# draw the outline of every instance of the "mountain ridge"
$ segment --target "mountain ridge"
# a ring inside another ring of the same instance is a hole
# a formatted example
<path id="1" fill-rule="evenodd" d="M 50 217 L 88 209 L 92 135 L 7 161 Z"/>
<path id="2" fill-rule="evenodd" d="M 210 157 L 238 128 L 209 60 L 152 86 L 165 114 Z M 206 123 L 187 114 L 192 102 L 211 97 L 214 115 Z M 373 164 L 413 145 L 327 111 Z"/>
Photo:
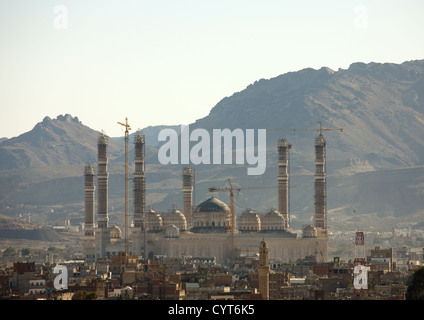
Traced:
<path id="1" fill-rule="evenodd" d="M 354 153 L 356 158 L 368 161 L 374 166 L 382 168 L 424 164 L 424 144 L 419 138 L 423 132 L 422 127 L 424 123 L 424 60 L 414 60 L 402 64 L 354 63 L 348 69 L 335 72 L 325 67 L 318 70 L 308 68 L 297 72 L 284 74 L 268 80 L 262 79 L 250 85 L 245 89 L 221 100 L 210 112 L 208 116 L 196 121 L 193 127 L 210 128 L 236 127 L 262 128 L 292 128 L 317 127 L 316 122 L 321 121 L 328 127 L 344 128 L 344 133 L 339 135 L 327 134 L 326 138 L 337 150 L 340 155 L 339 160 L 352 158 L 348 153 Z M 374 143 L 368 147 L 360 141 L 372 142 L 371 137 L 375 139 Z M 270 132 L 271 140 L 276 140 L 277 134 Z M 308 150 L 300 148 L 304 153 Z"/>

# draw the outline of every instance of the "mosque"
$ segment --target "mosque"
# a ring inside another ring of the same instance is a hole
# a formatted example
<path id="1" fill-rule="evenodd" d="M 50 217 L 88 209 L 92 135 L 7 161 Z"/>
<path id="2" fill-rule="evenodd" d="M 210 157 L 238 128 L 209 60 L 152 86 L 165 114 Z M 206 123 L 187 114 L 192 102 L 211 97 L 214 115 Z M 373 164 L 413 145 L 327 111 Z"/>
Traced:
<path id="1" fill-rule="evenodd" d="M 321 132 L 315 140 L 316 169 L 315 178 L 315 206 L 314 225 L 303 226 L 302 235 L 291 232 L 288 203 L 288 184 L 289 178 L 287 170 L 291 145 L 284 139 L 278 140 L 278 210 L 272 209 L 264 214 L 259 214 L 253 209 L 246 209 L 238 217 L 233 228 L 230 206 L 213 196 L 194 207 L 192 202 L 194 182 L 192 169 L 188 167 L 183 168 L 182 181 L 183 211 L 179 210 L 175 207 L 165 213 L 157 212 L 152 208 L 146 208 L 144 151 L 145 145 L 144 135 L 138 133 L 135 138 L 134 206 L 133 223 L 130 227 L 128 253 L 142 257 L 165 256 L 171 258 L 186 256 L 205 258 L 213 258 L 219 263 L 227 263 L 238 256 L 258 254 L 258 243 L 266 239 L 270 259 L 289 263 L 306 258 L 321 262 L 327 261 L 328 243 L 326 207 L 325 156 L 325 141 Z M 107 205 L 108 190 L 107 155 L 107 136 L 101 135 L 98 140 L 97 205 L 97 224 L 95 224 L 95 174 L 93 165 L 89 164 L 85 166 L 85 233 L 83 241 L 84 256 L 87 262 L 95 262 L 100 258 L 109 258 L 124 250 L 124 243 L 120 227 L 109 225 Z"/>

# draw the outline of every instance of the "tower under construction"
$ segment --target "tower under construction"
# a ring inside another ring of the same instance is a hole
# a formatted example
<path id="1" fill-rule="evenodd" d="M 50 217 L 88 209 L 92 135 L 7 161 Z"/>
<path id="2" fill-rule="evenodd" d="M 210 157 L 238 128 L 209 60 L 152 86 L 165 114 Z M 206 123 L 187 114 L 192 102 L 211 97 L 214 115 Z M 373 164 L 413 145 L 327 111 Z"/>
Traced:
<path id="1" fill-rule="evenodd" d="M 110 242 L 110 232 L 108 224 L 109 219 L 108 216 L 108 173 L 107 169 L 108 159 L 107 152 L 108 142 L 108 138 L 102 133 L 98 139 L 98 170 L 97 174 L 98 200 L 97 214 L 98 224 L 98 230 L 95 235 L 96 237 L 96 257 L 101 258 L 105 256 L 106 247 Z"/>
<path id="2" fill-rule="evenodd" d="M 315 206 L 314 225 L 306 225 L 303 229 L 303 235 L 299 236 L 291 231 L 290 226 L 289 182 L 290 174 L 289 170 L 291 145 L 284 139 L 278 140 L 278 200 L 278 210 L 272 210 L 261 217 L 251 209 L 241 215 L 236 231 L 232 230 L 235 226 L 231 214 L 232 210 L 222 201 L 214 197 L 206 200 L 194 207 L 195 173 L 194 168 L 186 167 L 182 168 L 182 179 L 183 213 L 175 209 L 169 212 L 158 212 L 154 210 L 146 210 L 145 151 L 145 136 L 138 132 L 134 138 L 135 153 L 134 158 L 133 202 L 134 206 L 134 223 L 131 229 L 128 254 L 141 256 L 145 259 L 155 255 L 165 255 L 170 258 L 178 258 L 182 256 L 205 257 L 215 257 L 218 263 L 225 263 L 232 260 L 233 255 L 249 255 L 258 251 L 258 243 L 266 234 L 267 241 L 261 244 L 261 287 L 265 300 L 268 296 L 268 290 L 265 285 L 269 266 L 266 262 L 269 257 L 286 262 L 291 262 L 313 256 L 316 261 L 326 261 L 328 256 L 328 246 L 326 208 L 326 178 L 325 174 L 326 146 L 322 131 L 334 128 L 322 128 L 320 123 L 320 133 L 315 140 Z M 103 133 L 98 139 L 98 157 L 97 186 L 94 186 L 94 170 L 92 166 L 85 166 L 86 234 L 87 243 L 90 238 L 93 246 L 85 250 L 87 262 L 103 258 L 108 258 L 123 250 L 124 243 L 121 230 L 116 226 L 109 226 L 108 211 L 108 139 Z M 97 190 L 97 227 L 90 231 L 90 225 L 94 225 L 94 190 Z M 232 246 L 236 250 L 230 250 L 228 233 L 230 229 Z M 235 205 L 230 196 L 231 208 Z"/>
<path id="3" fill-rule="evenodd" d="M 193 202 L 192 204 L 193 190 L 193 170 L 189 167 L 184 167 L 183 170 L 183 191 L 182 189 L 183 195 L 183 212 L 187 222 L 187 227 L 191 226 L 192 224 L 192 208 Z"/>
<path id="4" fill-rule="evenodd" d="M 87 263 L 91 263 L 95 262 L 95 249 L 94 251 L 95 231 L 94 232 L 95 224 L 94 225 L 95 218 L 95 176 L 94 167 L 90 164 L 86 164 L 84 171 L 84 178 L 85 192 L 84 190 L 85 198 L 85 221 L 84 225 L 85 235 L 83 243 L 84 255 Z"/>
<path id="5" fill-rule="evenodd" d="M 315 162 L 316 170 L 314 178 L 315 196 L 314 195 L 315 217 L 315 227 L 324 231 L 327 227 L 326 202 L 326 174 L 325 170 L 326 166 L 326 142 L 321 130 L 319 134 L 315 140 Z"/>
<path id="6" fill-rule="evenodd" d="M 98 228 L 104 229 L 108 227 L 108 175 L 107 166 L 108 162 L 107 151 L 108 138 L 103 134 L 98 138 L 98 171 L 97 175 L 98 185 Z"/>
<path id="7" fill-rule="evenodd" d="M 135 252 L 141 255 L 143 251 L 142 246 L 145 252 L 146 242 L 145 235 L 146 231 L 145 227 L 146 211 L 146 197 L 145 174 L 145 136 L 138 132 L 135 136 L 134 141 L 135 150 L 134 157 L 135 168 L 134 171 L 134 190 L 133 188 L 134 196 L 134 226 L 132 232 L 132 239 Z M 143 242 L 143 237 L 145 241 Z"/>
<path id="8" fill-rule="evenodd" d="M 278 140 L 278 210 L 283 216 L 285 220 L 285 228 L 287 229 L 289 226 L 289 175 L 288 171 L 289 159 L 289 151 L 293 145 L 287 143 L 287 139 L 283 138 Z"/>

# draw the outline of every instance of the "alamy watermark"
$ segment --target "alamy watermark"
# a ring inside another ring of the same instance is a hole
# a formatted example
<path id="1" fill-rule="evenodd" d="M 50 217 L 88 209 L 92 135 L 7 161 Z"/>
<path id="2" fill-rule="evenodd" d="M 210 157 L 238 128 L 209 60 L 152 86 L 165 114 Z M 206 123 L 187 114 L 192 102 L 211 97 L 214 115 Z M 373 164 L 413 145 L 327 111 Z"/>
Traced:
<path id="1" fill-rule="evenodd" d="M 368 27 L 368 10 L 366 6 L 364 5 L 358 5 L 354 7 L 354 12 L 356 15 L 354 21 L 354 27 L 359 30 L 360 29 L 367 29 Z"/>
<path id="2" fill-rule="evenodd" d="M 354 288 L 358 290 L 362 289 L 366 290 L 368 289 L 367 274 L 367 270 L 366 266 L 362 265 L 356 265 L 354 268 L 354 278 L 353 282 Z"/>
<path id="3" fill-rule="evenodd" d="M 53 272 L 55 273 L 59 273 L 59 275 L 55 277 L 53 284 L 55 289 L 58 290 L 64 289 L 68 289 L 68 271 L 66 266 L 60 265 L 56 265 L 54 268 Z"/>
<path id="4" fill-rule="evenodd" d="M 205 129 L 197 128 L 190 132 L 189 124 L 188 126 L 181 125 L 180 135 L 176 130 L 169 128 L 163 129 L 159 132 L 158 141 L 166 142 L 160 146 L 158 154 L 158 159 L 161 164 L 232 164 L 235 157 L 235 164 L 247 164 L 253 166 L 247 168 L 247 175 L 262 175 L 266 169 L 266 129 L 235 129 L 231 131 L 230 129 L 212 129 L 212 135 Z M 255 137 L 257 134 L 257 143 L 255 148 Z M 196 142 L 194 145 L 190 142 Z"/>
<path id="5" fill-rule="evenodd" d="M 54 7 L 53 12 L 54 16 L 53 23 L 53 27 L 58 30 L 63 29 L 67 29 L 68 27 L 68 10 L 66 6 L 62 5 L 58 5 Z"/>

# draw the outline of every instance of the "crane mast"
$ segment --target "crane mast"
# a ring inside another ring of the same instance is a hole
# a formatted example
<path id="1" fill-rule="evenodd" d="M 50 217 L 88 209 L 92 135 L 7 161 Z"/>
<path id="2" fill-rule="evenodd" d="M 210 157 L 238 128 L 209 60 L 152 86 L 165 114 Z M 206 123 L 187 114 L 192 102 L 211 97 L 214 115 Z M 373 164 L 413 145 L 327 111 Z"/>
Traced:
<path id="1" fill-rule="evenodd" d="M 271 186 L 249 187 L 240 187 L 234 188 L 231 182 L 230 178 L 227 179 L 227 180 L 229 184 L 229 187 L 220 188 L 218 187 L 211 187 L 209 188 L 209 192 L 229 192 L 230 196 L 230 204 L 231 224 L 230 228 L 231 248 L 231 259 L 233 262 L 234 258 L 235 248 L 234 244 L 235 222 L 235 216 L 234 195 L 234 191 L 240 192 L 241 190 L 250 189 L 262 189 L 275 188 L 278 186 Z"/>
<path id="2" fill-rule="evenodd" d="M 128 123 L 128 118 L 126 118 L 124 123 L 119 122 L 117 123 L 125 127 L 125 135 L 124 139 L 125 143 L 125 252 L 127 255 L 128 251 L 128 244 L 129 222 L 129 155 L 128 151 L 129 135 L 129 130 L 131 130 L 131 128 Z"/>

